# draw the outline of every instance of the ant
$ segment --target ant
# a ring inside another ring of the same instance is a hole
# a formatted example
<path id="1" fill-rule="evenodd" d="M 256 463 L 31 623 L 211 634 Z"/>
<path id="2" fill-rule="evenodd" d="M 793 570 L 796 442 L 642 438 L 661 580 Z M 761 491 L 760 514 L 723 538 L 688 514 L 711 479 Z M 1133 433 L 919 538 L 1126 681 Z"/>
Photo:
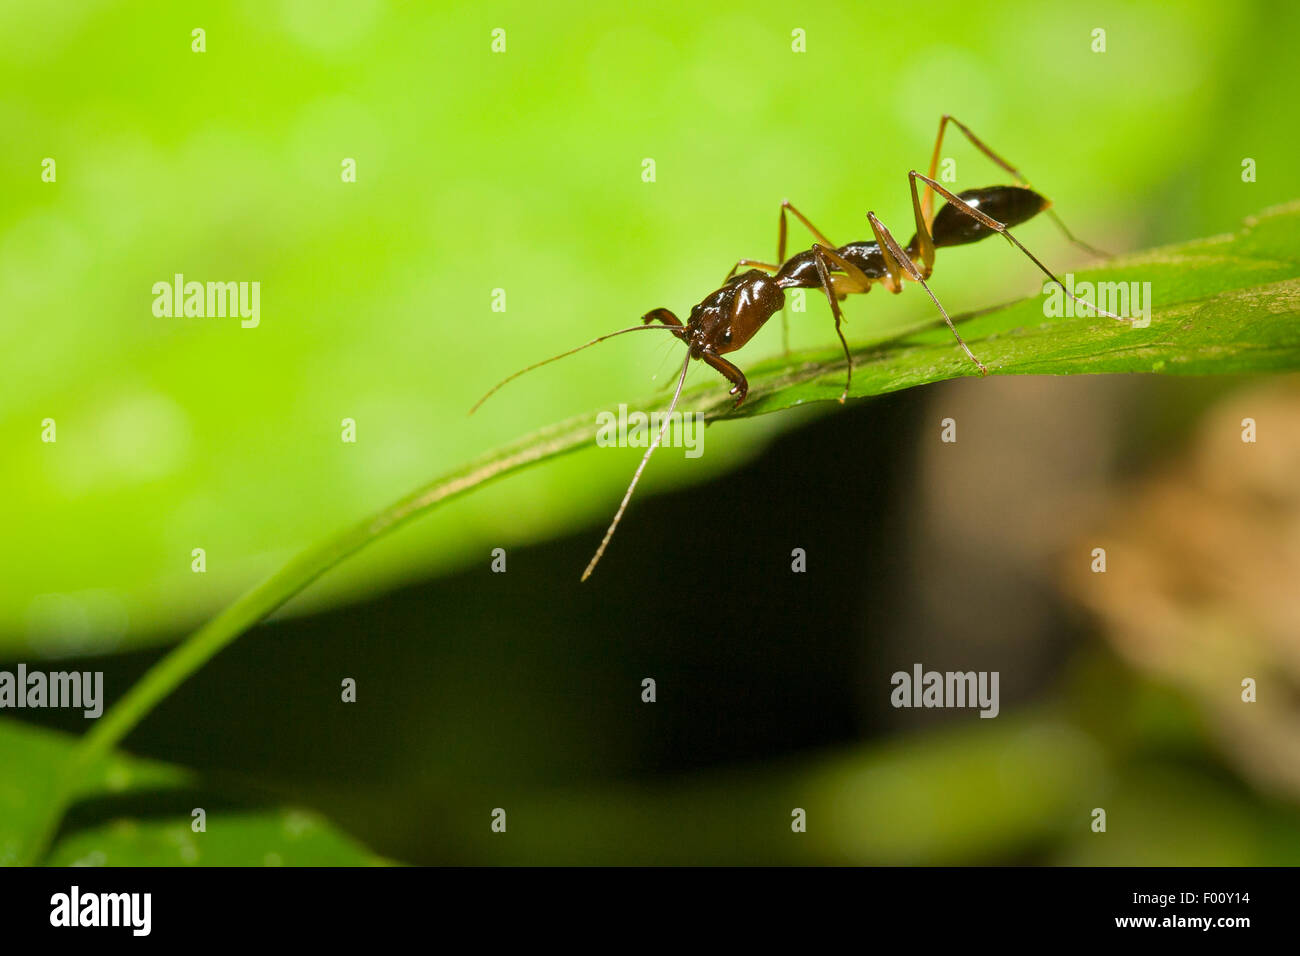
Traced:
<path id="1" fill-rule="evenodd" d="M 994 234 L 1001 234 L 1072 298 L 1103 316 L 1123 320 L 1074 296 L 1047 267 L 1008 231 L 1047 210 L 1068 239 L 1096 256 L 1103 254 L 1075 238 L 1050 208 L 1051 201 L 1031 189 L 1019 171 L 984 144 L 968 127 L 946 113 L 941 119 L 928 177 L 912 169 L 909 176 L 916 232 L 904 249 L 871 210 L 867 215 L 875 239 L 836 246 L 786 199 L 781 204 L 776 263 L 740 259 L 725 278 L 724 284 L 693 307 L 685 324 L 669 308 L 655 308 L 641 317 L 641 324 L 602 335 L 584 344 L 519 370 L 494 386 L 469 410 L 471 415 L 497 390 L 525 373 L 622 334 L 645 330 L 668 331 L 687 345 L 687 353 L 668 412 L 636 470 L 613 519 L 581 578 L 585 582 L 601 559 L 625 511 L 646 464 L 663 439 L 677 405 L 692 359 L 702 360 L 730 382 L 735 408 L 744 402 L 749 388 L 744 373 L 722 356 L 740 349 L 779 311 L 784 313 L 786 288 L 820 288 L 827 298 L 847 364 L 846 384 L 837 401 L 844 403 L 850 391 L 853 367 L 852 356 L 841 328 L 844 319 L 839 303 L 850 294 L 865 294 L 877 282 L 894 295 L 901 292 L 906 279 L 922 285 L 961 347 L 983 376 L 989 369 L 974 355 L 926 281 L 933 272 L 935 249 L 972 243 Z M 954 194 L 935 180 L 947 123 L 952 122 L 974 146 L 1016 179 L 1017 185 L 984 187 Z M 785 259 L 788 209 L 817 239 L 811 248 Z M 933 192 L 947 200 L 936 216 L 933 211 Z M 918 191 L 918 180 L 925 184 L 922 196 Z"/>
<path id="2" fill-rule="evenodd" d="M 1058 286 L 1061 282 L 1007 230 L 1045 210 L 1069 241 L 1097 258 L 1107 254 L 1077 239 L 1051 207 L 1051 200 L 1035 192 L 1019 170 L 988 147 L 978 136 L 954 116 L 942 115 L 927 177 L 912 169 L 909 176 L 917 232 L 903 251 L 873 212 L 867 212 L 875 241 L 857 241 L 838 247 L 786 198 L 781 202 L 776 263 L 741 258 L 725 278 L 729 282 L 744 265 L 773 274 L 783 288 L 826 288 L 821 260 L 829 260 L 838 271 L 830 277 L 836 300 L 843 301 L 848 294 L 865 294 L 877 281 L 893 294 L 902 292 L 904 278 L 921 283 L 965 352 L 985 376 L 989 370 L 975 357 L 924 280 L 932 275 L 935 249 L 972 243 L 998 232 L 1021 251 Z M 936 181 L 945 130 L 950 122 L 983 154 L 1015 178 L 1017 186 L 997 186 L 966 190 L 955 196 Z M 795 216 L 817 240 L 813 247 L 786 260 L 787 211 Z M 1100 314 L 1120 321 L 1120 317 L 1092 306 L 1065 290 L 1071 297 Z M 932 211 L 935 191 L 948 201 L 935 216 Z M 783 350 L 788 354 L 788 328 L 782 308 Z M 926 184 L 918 199 L 917 179 Z M 841 318 L 832 300 L 838 323 Z M 914 261 L 921 258 L 920 270 Z"/>

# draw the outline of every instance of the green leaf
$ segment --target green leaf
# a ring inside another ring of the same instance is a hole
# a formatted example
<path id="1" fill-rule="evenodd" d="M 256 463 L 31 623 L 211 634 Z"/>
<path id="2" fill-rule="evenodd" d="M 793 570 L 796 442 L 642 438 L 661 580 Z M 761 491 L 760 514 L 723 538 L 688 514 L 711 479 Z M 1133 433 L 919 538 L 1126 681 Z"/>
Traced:
<path id="1" fill-rule="evenodd" d="M 1044 321 L 1041 300 L 1031 299 L 988 312 L 966 324 L 970 342 L 995 374 L 1133 372 L 1203 373 L 1300 368 L 1300 240 L 1300 205 L 1263 214 L 1237 235 L 1192 243 L 1121 260 L 1080 278 L 1151 282 L 1155 300 L 1150 327 L 1141 329 L 1093 317 Z M 230 642 L 348 556 L 415 517 L 492 480 L 592 443 L 597 432 L 594 414 L 546 428 L 423 487 L 375 515 L 301 555 L 274 576 L 251 591 L 158 662 L 84 738 L 50 813 L 52 821 L 67 803 L 82 769 L 102 760 L 156 704 Z M 832 359 L 795 358 L 758 367 L 751 377 L 751 399 L 739 410 L 732 409 L 725 389 L 714 385 L 695 390 L 683 401 L 714 422 L 730 417 L 769 413 L 808 402 L 835 400 L 844 366 Z M 855 355 L 854 397 L 863 397 L 971 373 L 972 367 L 940 330 L 898 336 L 893 343 L 861 350 Z"/>
<path id="2" fill-rule="evenodd" d="M 1300 203 L 1270 210 L 1249 221 L 1240 233 L 1188 243 L 1113 260 L 1100 267 L 1075 273 L 1076 282 L 1150 283 L 1152 305 L 1150 326 L 1141 328 L 1088 314 L 1058 319 L 1045 318 L 1042 295 L 988 311 L 959 324 L 963 337 L 993 374 L 1051 374 L 1116 373 L 1215 374 L 1296 369 L 1300 362 Z M 852 397 L 865 397 L 961 376 L 979 375 L 943 324 L 927 323 L 924 331 L 908 331 L 854 352 Z M 750 373 L 751 397 L 736 414 L 705 402 L 719 416 L 764 414 L 807 402 L 837 399 L 843 386 L 845 364 L 832 353 L 761 364 Z"/>
<path id="3" fill-rule="evenodd" d="M 242 812 L 225 810 L 208 814 L 205 833 L 193 833 L 187 812 L 170 819 L 144 821 L 125 817 L 76 831 L 59 841 L 46 861 L 50 865 L 151 866 L 380 866 L 387 862 L 350 840 L 317 815 L 300 810 L 276 807 Z"/>
<path id="4" fill-rule="evenodd" d="M 1013 857 L 1060 830 L 1062 820 L 1073 816 L 1081 829 L 1087 826 L 1086 796 L 1108 781 L 1109 769 L 1095 740 L 1048 710 L 1027 715 L 934 728 L 898 740 L 842 749 L 768 765 L 718 771 L 657 787 L 649 798 L 642 789 L 617 785 L 540 794 L 529 802 L 530 826 L 513 829 L 511 843 L 478 839 L 474 858 L 496 864 L 531 865 L 543 862 L 585 865 L 608 865 L 630 860 L 657 865 L 698 865 L 703 849 L 711 863 L 723 865 L 880 865 L 958 863 Z M 789 827 L 794 807 L 806 811 L 807 831 L 794 838 Z"/>
<path id="5" fill-rule="evenodd" d="M 240 804 L 221 794 L 195 790 L 194 775 L 177 767 L 112 753 L 84 768 L 74 788 L 75 800 L 101 804 L 100 820 L 67 830 L 45 859 L 53 865 L 175 866 L 180 865 L 372 865 L 384 862 L 310 812 L 276 805 Z M 32 860 L 33 842 L 45 832 L 55 788 L 76 746 L 76 740 L 60 733 L 33 728 L 11 720 L 0 720 L 0 764 L 7 769 L 0 781 L 0 865 Z M 191 814 L 195 806 L 207 808 L 205 832 L 194 833 Z"/>

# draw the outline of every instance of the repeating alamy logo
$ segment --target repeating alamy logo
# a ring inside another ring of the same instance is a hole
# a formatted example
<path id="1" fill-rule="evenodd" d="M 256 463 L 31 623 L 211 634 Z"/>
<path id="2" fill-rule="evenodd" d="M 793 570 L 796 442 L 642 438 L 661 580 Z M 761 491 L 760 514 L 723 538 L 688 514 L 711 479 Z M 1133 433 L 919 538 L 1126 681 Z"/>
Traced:
<path id="1" fill-rule="evenodd" d="M 627 404 L 619 404 L 617 413 L 602 410 L 597 417 L 597 444 L 601 447 L 649 447 L 655 435 L 664 429 L 664 437 L 660 444 L 666 447 L 682 447 L 686 458 L 699 458 L 703 452 L 704 417 L 702 413 L 664 412 L 629 412 Z"/>
<path id="2" fill-rule="evenodd" d="M 890 680 L 895 689 L 891 692 L 891 705 L 896 708 L 980 708 L 980 718 L 995 718 L 999 712 L 999 672 L 974 671 L 960 672 L 924 671 L 921 663 L 915 663 L 911 673 L 900 671 L 893 674 Z"/>
<path id="3" fill-rule="evenodd" d="M 1064 278 L 1065 289 L 1053 281 L 1043 285 L 1045 316 L 1054 318 L 1096 315 L 1088 306 L 1077 303 L 1073 296 L 1129 321 L 1134 328 L 1145 328 L 1151 325 L 1151 282 L 1076 282 L 1072 273 L 1067 273 Z"/>
<path id="4" fill-rule="evenodd" d="M 256 328 L 260 322 L 260 281 L 201 282 L 185 281 L 183 273 L 176 273 L 171 281 L 158 281 L 151 287 L 154 298 L 152 310 L 155 317 L 208 317 L 212 318 L 239 317 L 243 328 Z"/>
<path id="5" fill-rule="evenodd" d="M 103 672 L 47 672 L 36 670 L 29 671 L 24 663 L 18 663 L 16 672 L 0 671 L 0 708 L 61 708 L 82 709 L 84 718 L 92 719 L 100 717 L 103 711 Z"/>

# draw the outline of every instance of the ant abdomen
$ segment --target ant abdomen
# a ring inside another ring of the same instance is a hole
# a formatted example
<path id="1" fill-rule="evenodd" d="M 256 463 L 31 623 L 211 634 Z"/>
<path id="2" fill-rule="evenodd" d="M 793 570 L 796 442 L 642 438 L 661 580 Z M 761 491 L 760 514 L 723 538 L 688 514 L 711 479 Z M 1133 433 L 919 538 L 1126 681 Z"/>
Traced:
<path id="1" fill-rule="evenodd" d="M 957 194 L 964 202 L 1009 228 L 1024 222 L 1046 209 L 1051 201 L 1030 189 L 1017 186 L 994 186 L 968 190 Z M 934 217 L 932 228 L 933 243 L 936 248 L 954 246 L 976 242 L 994 233 L 993 229 L 949 203 L 943 206 Z"/>

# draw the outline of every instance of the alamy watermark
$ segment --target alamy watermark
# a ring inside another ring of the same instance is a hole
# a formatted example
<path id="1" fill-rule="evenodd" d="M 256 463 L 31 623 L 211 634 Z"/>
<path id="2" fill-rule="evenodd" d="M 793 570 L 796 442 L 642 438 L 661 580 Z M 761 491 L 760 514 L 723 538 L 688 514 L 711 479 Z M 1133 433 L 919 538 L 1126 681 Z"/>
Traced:
<path id="1" fill-rule="evenodd" d="M 686 458 L 698 458 L 703 454 L 704 418 L 702 413 L 674 412 L 670 415 L 663 411 L 649 413 L 638 411 L 629 412 L 627 404 L 619 404 L 617 413 L 602 410 L 597 416 L 597 445 L 601 447 L 649 447 L 655 436 L 667 425 L 660 446 L 684 448 Z"/>
<path id="2" fill-rule="evenodd" d="M 24 663 L 18 663 L 16 671 L 0 671 L 0 708 L 61 708 L 82 709 L 86 719 L 99 718 L 103 711 L 103 672 L 29 671 Z"/>
<path id="3" fill-rule="evenodd" d="M 976 671 L 952 672 L 924 671 L 921 663 L 915 663 L 911 672 L 899 671 L 892 675 L 891 705 L 896 708 L 980 708 L 980 718 L 995 718 L 999 712 L 999 672 Z"/>
<path id="4" fill-rule="evenodd" d="M 240 317 L 242 328 L 257 328 L 260 322 L 260 281 L 201 282 L 185 281 L 183 273 L 176 273 L 171 281 L 164 280 L 154 283 L 151 290 L 154 296 L 152 309 L 154 316 L 161 318 L 186 317 L 207 317 L 211 318 Z"/>
<path id="5" fill-rule="evenodd" d="M 1148 328 L 1151 322 L 1151 282 L 1076 282 L 1072 273 L 1064 275 L 1064 289 L 1055 282 L 1046 282 L 1043 287 L 1045 316 L 1055 318 L 1097 315 L 1088 305 L 1076 302 L 1076 298 L 1130 321 L 1132 328 Z"/>
<path id="6" fill-rule="evenodd" d="M 51 927 L 114 927 L 129 928 L 135 937 L 148 936 L 151 931 L 152 894 L 148 892 L 82 892 L 78 885 L 72 885 L 68 893 L 56 893 L 50 897 L 51 911 L 49 919 Z"/>

